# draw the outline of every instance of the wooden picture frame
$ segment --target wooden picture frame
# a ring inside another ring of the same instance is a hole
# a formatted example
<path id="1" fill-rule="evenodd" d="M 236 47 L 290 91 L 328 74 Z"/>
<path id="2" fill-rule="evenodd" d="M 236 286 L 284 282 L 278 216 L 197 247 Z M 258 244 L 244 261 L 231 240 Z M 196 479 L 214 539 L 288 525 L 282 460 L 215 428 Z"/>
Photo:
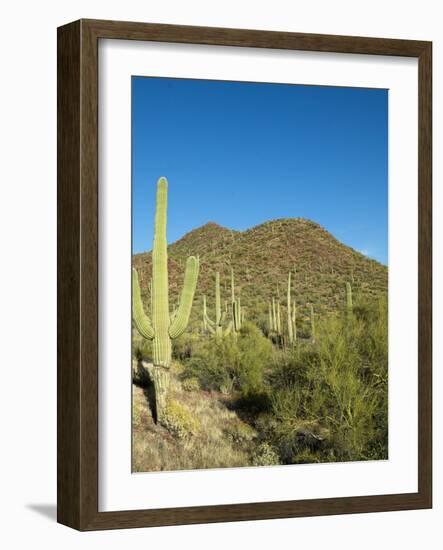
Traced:
<path id="1" fill-rule="evenodd" d="M 93 20 L 80 20 L 58 28 L 58 522 L 80 530 L 93 530 L 295 517 L 430 508 L 432 504 L 432 376 L 431 372 L 432 274 L 432 189 L 431 184 L 432 102 L 432 43 L 423 41 L 322 35 Z M 98 43 L 100 39 L 117 39 L 323 52 L 413 57 L 418 58 L 419 114 L 418 126 L 419 240 L 418 472 L 418 492 L 414 493 L 223 505 L 108 512 L 98 512 L 98 178 Z"/>

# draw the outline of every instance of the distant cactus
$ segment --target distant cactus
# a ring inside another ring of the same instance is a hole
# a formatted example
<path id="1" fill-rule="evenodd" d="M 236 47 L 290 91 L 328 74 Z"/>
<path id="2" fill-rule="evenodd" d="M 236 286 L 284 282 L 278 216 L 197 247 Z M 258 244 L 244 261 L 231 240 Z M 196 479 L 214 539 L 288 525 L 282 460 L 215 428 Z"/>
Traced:
<path id="1" fill-rule="evenodd" d="M 273 325 L 273 331 L 276 332 L 277 332 L 277 316 L 275 299 L 273 296 L 272 301 L 272 307 Z"/>
<path id="2" fill-rule="evenodd" d="M 205 333 L 208 331 L 207 313 L 206 296 L 205 294 L 203 297 L 203 329 Z"/>
<path id="3" fill-rule="evenodd" d="M 169 383 L 169 369 L 171 362 L 171 340 L 181 335 L 186 329 L 189 319 L 199 271 L 199 259 L 192 256 L 187 259 L 184 282 L 178 309 L 175 314 L 170 316 L 169 307 L 166 227 L 167 219 L 167 201 L 168 183 L 166 178 L 161 177 L 157 183 L 157 188 L 154 239 L 152 252 L 151 321 L 145 313 L 143 307 L 137 271 L 133 268 L 133 321 L 136 328 L 142 337 L 153 341 L 153 376 L 155 391 L 157 422 L 162 423 L 166 405 Z"/>
<path id="4" fill-rule="evenodd" d="M 313 305 L 311 303 L 310 308 L 310 314 L 311 334 L 311 338 L 312 342 L 315 342 L 316 331 L 315 330 L 315 317 Z"/>
<path id="5" fill-rule="evenodd" d="M 297 336 L 296 317 L 296 310 L 295 299 L 292 303 L 291 298 L 291 271 L 288 275 L 287 298 L 287 320 L 288 336 L 288 340 L 290 344 L 294 344 L 296 340 Z"/>
<path id="6" fill-rule="evenodd" d="M 206 306 L 206 296 L 204 296 L 203 303 L 204 310 L 203 314 L 204 318 L 204 322 L 207 330 L 218 338 L 225 336 L 231 332 L 232 328 L 232 320 L 224 329 L 223 327 L 226 317 L 226 312 L 222 313 L 221 308 L 220 285 L 220 275 L 217 271 L 215 281 L 215 321 L 211 320 L 207 313 Z"/>
<path id="7" fill-rule="evenodd" d="M 347 312 L 350 316 L 352 314 L 353 310 L 353 309 L 352 288 L 350 283 L 346 281 L 346 306 Z"/>
<path id="8" fill-rule="evenodd" d="M 233 325 L 232 325 L 234 332 L 235 336 L 241 329 L 243 324 L 244 318 L 244 311 L 242 310 L 240 297 L 238 298 L 235 297 L 234 271 L 231 267 L 231 293 L 232 311 Z"/>

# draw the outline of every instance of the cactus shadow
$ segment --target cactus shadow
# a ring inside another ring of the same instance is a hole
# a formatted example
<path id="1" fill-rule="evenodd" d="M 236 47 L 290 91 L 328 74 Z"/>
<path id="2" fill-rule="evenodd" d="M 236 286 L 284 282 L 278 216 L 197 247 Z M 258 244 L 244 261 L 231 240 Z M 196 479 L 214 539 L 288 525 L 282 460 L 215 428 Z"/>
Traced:
<path id="1" fill-rule="evenodd" d="M 135 369 L 133 379 L 134 384 L 142 389 L 144 396 L 146 399 L 152 415 L 155 424 L 157 422 L 157 415 L 156 406 L 155 391 L 154 382 L 152 377 L 151 370 L 152 364 L 146 362 L 142 360 L 139 360 Z"/>

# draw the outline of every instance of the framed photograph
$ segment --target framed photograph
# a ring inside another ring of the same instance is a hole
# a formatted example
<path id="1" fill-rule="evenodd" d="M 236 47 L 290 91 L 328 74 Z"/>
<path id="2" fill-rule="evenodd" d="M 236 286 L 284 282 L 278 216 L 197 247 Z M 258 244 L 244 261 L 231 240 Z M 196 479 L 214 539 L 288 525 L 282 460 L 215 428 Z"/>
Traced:
<path id="1" fill-rule="evenodd" d="M 81 20 L 58 28 L 58 522 L 80 530 L 91 530 L 430 508 L 432 504 L 431 331 L 431 205 L 431 90 L 431 42 L 89 20 Z"/>

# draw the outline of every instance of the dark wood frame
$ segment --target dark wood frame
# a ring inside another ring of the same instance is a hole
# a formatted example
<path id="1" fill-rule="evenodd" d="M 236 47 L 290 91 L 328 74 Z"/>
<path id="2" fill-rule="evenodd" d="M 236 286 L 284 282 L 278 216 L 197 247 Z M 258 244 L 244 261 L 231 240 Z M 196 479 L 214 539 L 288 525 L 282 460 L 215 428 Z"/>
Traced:
<path id="1" fill-rule="evenodd" d="M 431 368 L 432 329 L 432 150 L 432 42 L 324 35 L 90 20 L 80 20 L 61 27 L 58 31 L 58 480 L 58 522 L 80 530 L 91 530 L 295 517 L 430 508 L 432 504 L 432 374 Z M 419 203 L 419 264 L 418 489 L 417 493 L 306 500 L 108 512 L 98 511 L 98 239 L 98 124 L 98 40 L 104 38 L 247 47 L 414 57 L 418 58 L 419 78 L 419 165 L 418 169 Z"/>

